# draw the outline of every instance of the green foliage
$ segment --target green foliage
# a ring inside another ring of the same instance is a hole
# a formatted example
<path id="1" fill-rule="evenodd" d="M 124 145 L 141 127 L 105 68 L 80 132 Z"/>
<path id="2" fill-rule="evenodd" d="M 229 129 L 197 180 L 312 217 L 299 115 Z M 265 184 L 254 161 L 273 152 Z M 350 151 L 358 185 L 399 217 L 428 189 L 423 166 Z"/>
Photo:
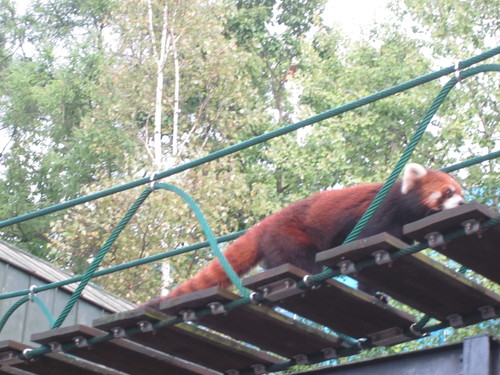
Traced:
<path id="1" fill-rule="evenodd" d="M 412 22 L 413 27 L 409 35 L 421 45 L 423 51 L 430 52 L 435 60 L 448 62 L 460 60 L 494 47 L 498 44 L 499 8 L 495 2 L 485 0 L 463 1 L 434 1 L 430 0 L 420 1 L 406 0 L 392 5 L 398 17 Z M 498 74 L 480 75 L 469 79 L 454 89 L 438 114 L 440 128 L 434 129 L 437 136 L 436 151 L 444 157 L 434 159 L 450 165 L 456 159 L 465 159 L 497 150 L 500 140 L 498 125 L 499 114 L 497 93 L 500 82 Z M 494 187 L 500 176 L 500 170 L 495 160 L 468 169 L 462 173 L 473 196 L 478 200 L 499 206 L 498 190 Z M 492 59 L 487 63 L 499 63 L 498 57 Z"/>
<path id="2" fill-rule="evenodd" d="M 497 31 L 500 27 L 500 11 L 498 5 L 494 1 L 484 0 L 461 1 L 442 0 L 438 1 L 432 0 L 404 0 L 394 5 L 399 15 L 404 15 L 415 21 L 414 31 L 426 37 L 428 43 L 438 55 L 452 57 L 465 57 L 464 54 L 471 55 L 495 46 L 498 41 Z"/>
<path id="3" fill-rule="evenodd" d="M 113 173 L 124 163 L 123 152 L 127 150 L 126 137 L 108 133 L 114 129 L 111 120 L 93 127 L 91 115 L 99 99 L 93 94 L 99 80 L 104 57 L 99 49 L 101 35 L 97 35 L 94 28 L 97 22 L 106 18 L 109 8 L 103 5 L 108 2 L 99 1 L 99 8 L 78 6 L 77 2 L 43 2 L 35 4 L 26 14 L 10 21 L 12 39 L 11 46 L 21 45 L 22 54 L 13 53 L 11 60 L 0 73 L 0 120 L 3 128 L 10 135 L 10 146 L 3 156 L 4 177 L 2 182 L 4 190 L 16 197 L 2 196 L 2 218 L 7 218 L 76 196 L 80 191 L 81 186 L 97 180 L 101 175 Z M 3 231 L 6 238 L 23 242 L 27 248 L 43 254 L 46 243 L 39 238 L 44 238 L 51 219 L 45 218 L 36 223 L 28 222 Z M 111 135 L 121 144 L 115 146 L 115 153 L 111 155 L 109 147 L 99 149 L 97 139 Z M 66 43 L 71 42 L 63 52 L 54 40 Z M 85 27 L 92 29 L 85 37 L 78 37 Z M 85 139 L 92 143 L 82 146 Z M 12 7 L 10 15 L 16 15 Z"/>
<path id="4" fill-rule="evenodd" d="M 268 98 L 267 103 L 275 110 L 278 123 L 289 122 L 292 110 L 288 98 L 288 93 L 285 84 L 294 74 L 301 59 L 301 42 L 319 21 L 317 15 L 321 12 L 324 5 L 325 0 L 303 1 L 293 1 L 258 0 L 254 1 L 236 1 L 236 13 L 228 15 L 225 27 L 225 35 L 229 38 L 234 38 L 238 46 L 251 54 L 253 58 L 248 60 L 247 69 L 252 78 L 252 84 L 259 89 L 262 101 Z"/>

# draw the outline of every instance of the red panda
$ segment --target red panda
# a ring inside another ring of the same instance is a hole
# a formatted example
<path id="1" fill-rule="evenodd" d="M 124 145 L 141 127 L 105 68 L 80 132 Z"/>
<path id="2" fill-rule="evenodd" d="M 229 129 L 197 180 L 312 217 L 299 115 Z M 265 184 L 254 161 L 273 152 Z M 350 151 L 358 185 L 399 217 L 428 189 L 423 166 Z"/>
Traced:
<path id="1" fill-rule="evenodd" d="M 315 263 L 316 253 L 338 246 L 344 241 L 382 186 L 382 184 L 364 184 L 337 190 L 326 190 L 294 203 L 264 219 L 229 246 L 224 254 L 237 274 L 242 275 L 261 262 L 267 269 L 286 263 L 290 263 L 311 273 L 319 273 L 322 267 Z M 462 188 L 454 179 L 444 172 L 427 169 L 418 164 L 413 163 L 406 166 L 401 180 L 396 182 L 381 205 L 359 237 L 366 237 L 382 232 L 387 232 L 401 239 L 403 225 L 427 216 L 435 212 L 455 207 L 464 203 Z M 156 305 L 162 300 L 171 298 L 217 285 L 227 288 L 231 284 L 217 258 L 192 278 L 176 287 L 166 296 L 148 301 L 146 305 Z"/>

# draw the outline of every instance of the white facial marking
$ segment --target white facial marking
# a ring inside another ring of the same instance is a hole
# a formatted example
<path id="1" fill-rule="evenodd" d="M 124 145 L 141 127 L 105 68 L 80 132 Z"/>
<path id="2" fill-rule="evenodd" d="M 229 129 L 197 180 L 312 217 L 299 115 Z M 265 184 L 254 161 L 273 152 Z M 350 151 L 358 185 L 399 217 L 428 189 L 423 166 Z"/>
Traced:
<path id="1" fill-rule="evenodd" d="M 435 192 L 428 196 L 426 204 L 427 203 L 428 206 L 433 206 L 433 202 L 434 203 L 439 199 L 441 198 L 441 193 L 439 192 Z"/>
<path id="2" fill-rule="evenodd" d="M 459 194 L 455 194 L 450 198 L 448 199 L 443 202 L 443 209 L 449 209 L 457 207 L 463 204 L 463 196 Z"/>

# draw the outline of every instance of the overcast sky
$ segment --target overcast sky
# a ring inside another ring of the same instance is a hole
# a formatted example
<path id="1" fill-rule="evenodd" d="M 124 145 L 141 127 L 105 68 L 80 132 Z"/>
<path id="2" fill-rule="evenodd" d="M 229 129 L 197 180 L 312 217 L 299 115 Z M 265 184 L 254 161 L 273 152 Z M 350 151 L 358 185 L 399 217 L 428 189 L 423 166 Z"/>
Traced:
<path id="1" fill-rule="evenodd" d="M 330 26 L 335 23 L 341 26 L 343 30 L 354 38 L 358 38 L 362 31 L 369 31 L 372 25 L 376 22 L 380 23 L 388 14 L 386 7 L 390 0 L 329 0 L 326 5 L 324 16 L 325 23 Z"/>

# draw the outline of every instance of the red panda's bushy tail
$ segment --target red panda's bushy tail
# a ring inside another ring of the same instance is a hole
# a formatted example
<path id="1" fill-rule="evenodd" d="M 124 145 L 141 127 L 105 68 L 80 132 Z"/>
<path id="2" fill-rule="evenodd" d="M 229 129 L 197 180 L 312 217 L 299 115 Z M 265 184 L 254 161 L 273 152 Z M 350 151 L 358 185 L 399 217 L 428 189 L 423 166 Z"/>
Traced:
<path id="1" fill-rule="evenodd" d="M 218 285 L 224 288 L 230 287 L 231 283 L 220 263 L 218 259 L 215 259 L 192 278 L 177 286 L 166 296 L 154 299 L 145 303 L 145 305 L 152 306 L 158 305 L 160 301 L 201 290 Z M 247 272 L 259 263 L 261 259 L 257 246 L 256 239 L 255 230 L 251 230 L 231 244 L 223 254 L 231 265 L 237 274 L 241 275 Z"/>

